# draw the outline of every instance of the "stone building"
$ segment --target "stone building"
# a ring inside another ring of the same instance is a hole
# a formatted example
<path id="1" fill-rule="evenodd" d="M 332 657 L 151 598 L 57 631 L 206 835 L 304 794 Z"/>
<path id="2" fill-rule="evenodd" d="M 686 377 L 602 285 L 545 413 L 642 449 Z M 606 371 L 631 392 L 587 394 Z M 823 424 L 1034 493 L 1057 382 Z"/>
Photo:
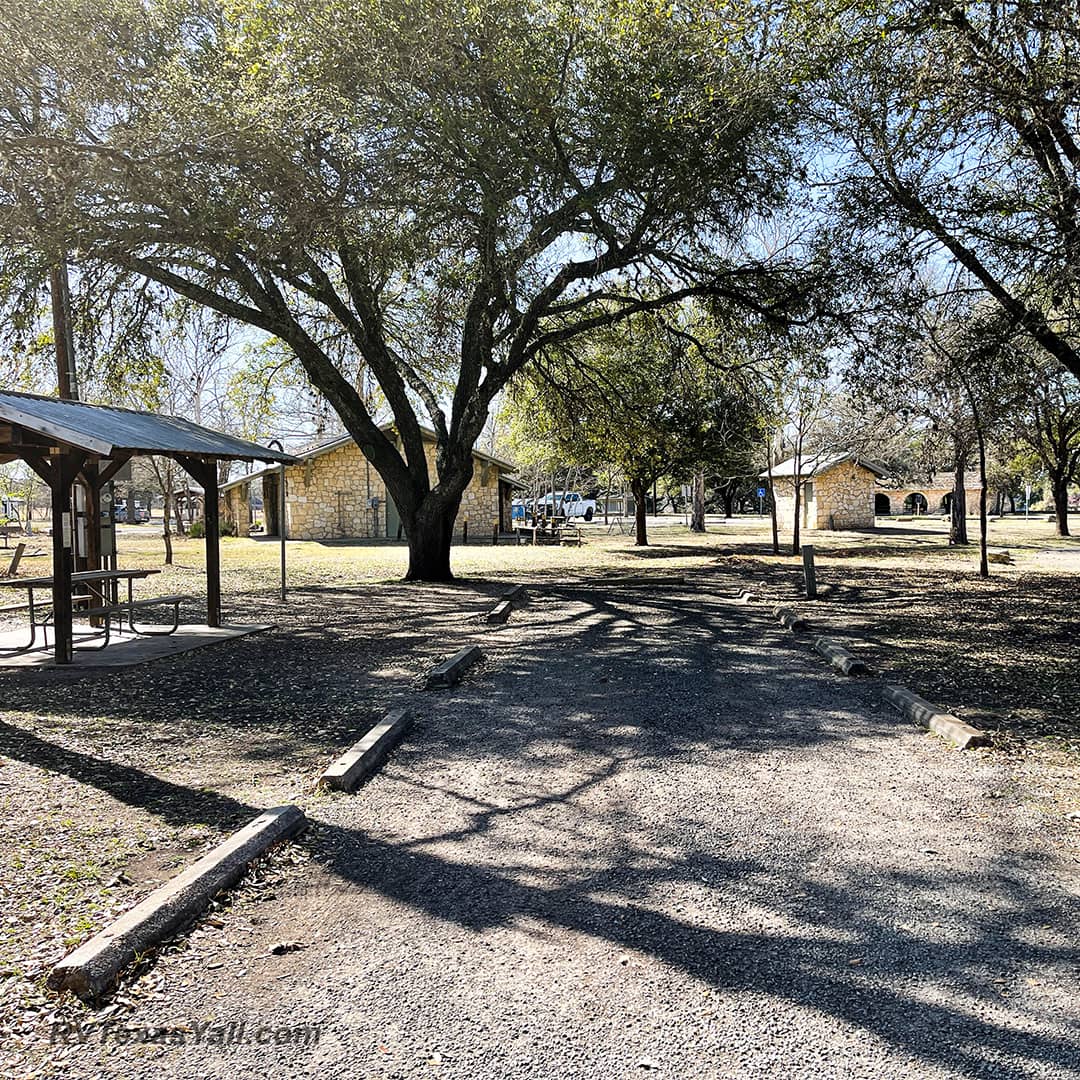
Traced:
<path id="1" fill-rule="evenodd" d="M 801 527 L 805 529 L 841 529 L 874 527 L 876 482 L 885 476 L 885 471 L 878 464 L 850 453 L 826 455 L 808 455 L 802 459 L 800 470 L 801 486 L 800 497 Z M 795 502 L 795 458 L 775 465 L 771 471 L 779 527 L 789 529 L 794 526 Z M 761 477 L 766 478 L 769 472 L 762 472 Z"/>
<path id="2" fill-rule="evenodd" d="M 345 435 L 295 455 L 300 462 L 285 469 L 286 536 L 296 539 L 399 538 L 402 534 L 399 513 L 380 476 L 350 436 Z M 491 537 L 493 530 L 511 531 L 512 464 L 479 451 L 474 451 L 474 475 L 463 496 L 454 532 L 460 537 L 466 521 L 472 538 Z M 241 477 L 221 486 L 221 515 L 243 536 L 251 527 L 253 487 L 260 486 L 266 535 L 279 535 L 279 469 L 269 468 Z M 430 476 L 435 479 L 435 435 L 425 428 L 424 433 Z"/>

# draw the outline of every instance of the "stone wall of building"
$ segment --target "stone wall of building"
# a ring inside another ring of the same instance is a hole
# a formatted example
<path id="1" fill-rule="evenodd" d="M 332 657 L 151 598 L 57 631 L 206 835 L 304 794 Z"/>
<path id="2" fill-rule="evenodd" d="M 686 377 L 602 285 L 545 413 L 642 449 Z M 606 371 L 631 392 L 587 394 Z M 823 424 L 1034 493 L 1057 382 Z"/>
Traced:
<path id="1" fill-rule="evenodd" d="M 237 536 L 248 536 L 252 523 L 252 518 L 250 502 L 250 485 L 241 484 L 224 491 L 221 495 L 219 501 L 219 513 L 223 527 L 227 522 Z"/>
<path id="2" fill-rule="evenodd" d="M 839 529 L 872 527 L 874 523 L 874 497 L 876 478 L 870 470 L 849 461 L 825 470 L 811 479 L 803 481 L 800 507 L 803 527 L 809 529 Z M 789 532 L 794 526 L 794 481 L 790 478 L 775 478 L 773 484 L 776 501 L 778 528 Z"/>
<path id="3" fill-rule="evenodd" d="M 945 514 L 945 497 L 952 494 L 952 487 L 930 486 L 910 486 L 899 488 L 879 487 L 875 491 L 889 500 L 889 514 L 897 515 L 914 513 L 911 503 L 905 511 L 905 503 L 912 495 L 921 494 L 927 502 L 926 514 Z M 966 508 L 967 516 L 977 516 L 981 488 L 977 485 L 972 487 L 965 486 Z"/>
<path id="4" fill-rule="evenodd" d="M 324 454 L 310 458 L 286 470 L 286 508 L 288 536 L 300 539 L 370 538 L 387 536 L 387 493 L 382 479 L 355 444 L 350 443 Z M 498 518 L 498 468 L 480 458 L 474 458 L 474 476 L 464 494 L 455 529 L 460 534 L 463 522 L 467 519 L 472 535 L 489 534 Z M 430 476 L 435 479 L 434 443 L 425 442 Z M 374 508 L 369 502 L 379 500 Z M 391 508 L 391 522 L 396 517 Z"/>
<path id="5" fill-rule="evenodd" d="M 874 496 L 876 488 L 876 475 L 864 467 L 849 460 L 825 470 L 814 478 L 814 491 L 810 506 L 812 527 L 820 529 L 841 529 L 874 527 Z"/>
<path id="6" fill-rule="evenodd" d="M 776 504 L 777 525 L 780 530 L 789 532 L 793 529 L 794 521 L 794 482 L 789 478 L 774 478 L 772 487 Z M 803 521 L 807 520 L 804 512 Z"/>

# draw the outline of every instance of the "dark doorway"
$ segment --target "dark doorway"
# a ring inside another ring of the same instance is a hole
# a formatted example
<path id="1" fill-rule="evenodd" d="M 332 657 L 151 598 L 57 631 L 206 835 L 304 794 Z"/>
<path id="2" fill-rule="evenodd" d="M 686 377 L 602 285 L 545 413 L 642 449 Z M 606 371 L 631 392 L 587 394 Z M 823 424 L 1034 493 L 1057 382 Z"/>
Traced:
<path id="1" fill-rule="evenodd" d="M 275 473 L 268 473 L 262 478 L 263 498 L 263 509 L 265 525 L 265 536 L 280 536 L 280 512 L 279 475 Z"/>
<path id="2" fill-rule="evenodd" d="M 391 539 L 397 539 L 399 531 L 401 527 L 400 516 L 393 498 L 388 493 L 385 502 L 386 530 L 386 536 Z"/>

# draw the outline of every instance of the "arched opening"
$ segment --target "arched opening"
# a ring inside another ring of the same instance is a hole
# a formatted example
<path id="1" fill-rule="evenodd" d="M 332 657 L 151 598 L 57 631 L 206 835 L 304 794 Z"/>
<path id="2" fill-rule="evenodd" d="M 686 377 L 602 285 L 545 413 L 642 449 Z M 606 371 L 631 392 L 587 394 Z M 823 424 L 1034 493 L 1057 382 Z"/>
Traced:
<path id="1" fill-rule="evenodd" d="M 926 498 L 922 493 L 916 492 L 912 492 L 904 499 L 903 509 L 905 514 L 926 514 L 928 510 L 928 503 Z"/>
<path id="2" fill-rule="evenodd" d="M 939 508 L 940 512 L 945 515 L 950 515 L 954 498 L 954 494 L 952 492 L 948 492 L 942 497 Z"/>
<path id="3" fill-rule="evenodd" d="M 882 493 L 875 493 L 875 500 L 874 511 L 876 516 L 886 516 L 891 514 L 891 502 L 888 496 Z"/>

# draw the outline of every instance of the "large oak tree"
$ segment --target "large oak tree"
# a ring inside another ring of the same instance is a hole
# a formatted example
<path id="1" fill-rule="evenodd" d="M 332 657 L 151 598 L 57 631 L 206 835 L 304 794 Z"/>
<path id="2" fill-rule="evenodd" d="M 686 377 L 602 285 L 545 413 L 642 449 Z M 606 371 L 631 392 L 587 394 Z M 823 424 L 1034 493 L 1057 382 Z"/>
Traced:
<path id="1" fill-rule="evenodd" d="M 1076 335 L 1080 319 L 1080 10 L 1060 0 L 814 0 L 806 6 L 814 53 L 819 61 L 831 48 L 833 62 L 822 68 L 813 107 L 830 150 L 821 156 L 822 179 L 837 196 L 846 226 L 861 226 L 879 248 L 905 234 L 910 255 L 940 263 L 943 256 L 961 269 L 1047 354 L 1080 378 Z"/>
<path id="2" fill-rule="evenodd" d="M 764 434 L 763 403 L 755 380 L 749 373 L 739 334 L 686 306 L 661 318 L 654 313 L 640 313 L 615 325 L 602 326 L 540 359 L 514 387 L 518 420 L 534 441 L 553 447 L 563 459 L 594 470 L 612 469 L 626 477 L 635 500 L 635 545 L 647 546 L 646 499 L 648 489 L 662 474 L 685 480 L 706 467 L 727 473 L 733 463 L 741 464 Z"/>
<path id="3" fill-rule="evenodd" d="M 742 241 L 747 222 L 782 203 L 791 169 L 786 153 L 794 93 L 780 26 L 753 0 L 701 7 L 620 0 L 491 0 L 480 5 L 441 0 L 230 0 L 13 0 L 0 23 L 0 239 L 11 252 L 67 253 L 80 265 L 106 264 L 141 276 L 287 343 L 385 481 L 410 541 L 409 578 L 448 579 L 451 528 L 472 469 L 471 450 L 500 388 L 537 356 L 599 326 L 697 294 L 723 294 L 765 309 L 779 302 L 776 257 L 765 275 Z M 361 368 L 376 376 L 395 428 L 385 435 L 357 387 Z M 430 477 L 421 427 L 436 432 L 435 475 Z M 646 270 L 652 292 L 636 294 L 633 282 Z"/>

